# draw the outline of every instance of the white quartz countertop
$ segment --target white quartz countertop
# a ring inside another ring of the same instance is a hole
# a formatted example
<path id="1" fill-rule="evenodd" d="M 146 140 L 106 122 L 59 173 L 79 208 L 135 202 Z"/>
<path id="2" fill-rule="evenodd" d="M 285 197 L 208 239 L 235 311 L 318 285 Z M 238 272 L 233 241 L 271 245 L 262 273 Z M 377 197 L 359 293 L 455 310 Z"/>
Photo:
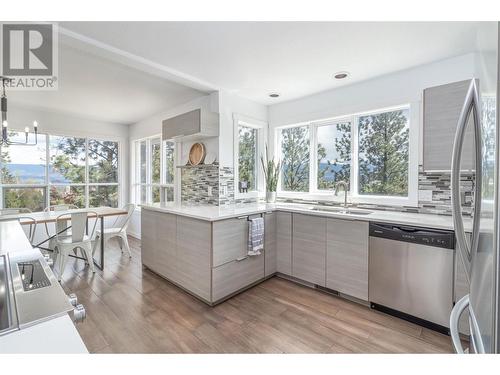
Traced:
<path id="1" fill-rule="evenodd" d="M 311 204 L 281 203 L 272 204 L 258 203 L 251 203 L 221 206 L 201 205 L 182 205 L 170 203 L 164 204 L 141 205 L 143 209 L 169 213 L 209 221 L 217 221 L 242 216 L 277 211 L 293 212 L 326 217 L 339 218 L 347 220 L 354 220 L 374 222 L 382 222 L 449 230 L 453 230 L 453 226 L 452 217 L 443 215 L 400 212 L 393 211 L 373 210 L 369 209 L 372 213 L 365 215 L 347 214 L 335 212 L 323 211 L 315 211 L 311 209 L 315 206 Z M 464 218 L 464 224 L 466 231 L 470 231 L 472 227 L 472 220 L 469 218 Z"/>
<path id="2" fill-rule="evenodd" d="M 0 337 L 0 353 L 5 354 L 9 353 L 16 354 L 87 354 L 88 351 L 70 317 L 65 315 L 28 328 L 17 331 Z"/>

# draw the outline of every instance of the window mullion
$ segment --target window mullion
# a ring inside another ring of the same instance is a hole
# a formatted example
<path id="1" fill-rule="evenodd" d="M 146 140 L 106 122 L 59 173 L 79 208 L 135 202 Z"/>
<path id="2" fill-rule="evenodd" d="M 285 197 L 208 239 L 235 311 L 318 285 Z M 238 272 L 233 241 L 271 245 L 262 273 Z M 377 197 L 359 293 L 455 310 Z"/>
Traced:
<path id="1" fill-rule="evenodd" d="M 352 184 L 351 182 L 350 190 L 352 197 L 358 197 L 358 188 L 359 166 L 359 141 L 358 116 L 353 116 L 351 119 L 351 171 L 350 175 Z"/>
<path id="2" fill-rule="evenodd" d="M 317 136 L 317 125 L 313 124 L 309 124 L 310 140 L 310 150 L 309 173 L 309 192 L 313 193 L 317 192 L 317 153 L 318 149 Z"/>
<path id="3" fill-rule="evenodd" d="M 84 195 L 85 193 L 85 206 L 87 209 L 90 205 L 90 201 L 89 194 L 90 196 L 89 173 L 89 145 L 88 138 L 85 138 L 85 185 L 86 185 L 84 189 L 85 190 Z"/>

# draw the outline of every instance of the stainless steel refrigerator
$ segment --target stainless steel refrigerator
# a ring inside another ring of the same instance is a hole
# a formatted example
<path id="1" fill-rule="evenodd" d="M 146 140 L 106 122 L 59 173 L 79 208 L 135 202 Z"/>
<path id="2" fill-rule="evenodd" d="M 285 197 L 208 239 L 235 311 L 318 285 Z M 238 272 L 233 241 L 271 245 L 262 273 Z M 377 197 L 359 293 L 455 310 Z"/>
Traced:
<path id="1" fill-rule="evenodd" d="M 498 24 L 494 23 L 478 33 L 475 66 L 475 78 L 471 81 L 457 127 L 452 159 L 451 183 L 454 227 L 457 241 L 457 255 L 465 268 L 469 286 L 469 294 L 458 301 L 452 311 L 450 318 L 450 328 L 453 344 L 457 353 L 500 353 L 500 301 L 499 294 L 500 246 L 499 172 L 499 153 L 500 137 L 498 118 L 498 79 L 499 75 L 498 54 L 499 41 Z M 469 126 L 473 126 L 475 146 L 475 170 L 474 209 L 472 227 L 465 226 L 461 210 L 460 187 L 460 163 L 463 143 L 468 141 L 465 130 Z M 469 312 L 470 340 L 469 347 L 464 350 L 459 336 L 458 325 L 460 316 L 467 308 Z M 470 237 L 465 232 L 471 232 Z"/>

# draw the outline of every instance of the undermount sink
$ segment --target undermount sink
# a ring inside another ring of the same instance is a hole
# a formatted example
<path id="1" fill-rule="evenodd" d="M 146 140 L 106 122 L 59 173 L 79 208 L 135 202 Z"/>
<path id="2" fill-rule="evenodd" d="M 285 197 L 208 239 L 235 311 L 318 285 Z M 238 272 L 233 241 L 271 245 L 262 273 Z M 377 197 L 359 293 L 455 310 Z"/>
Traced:
<path id="1" fill-rule="evenodd" d="M 362 215 L 368 215 L 372 213 L 373 211 L 358 209 L 353 208 L 333 207 L 319 206 L 315 206 L 311 208 L 311 210 L 329 212 L 341 214 Z"/>

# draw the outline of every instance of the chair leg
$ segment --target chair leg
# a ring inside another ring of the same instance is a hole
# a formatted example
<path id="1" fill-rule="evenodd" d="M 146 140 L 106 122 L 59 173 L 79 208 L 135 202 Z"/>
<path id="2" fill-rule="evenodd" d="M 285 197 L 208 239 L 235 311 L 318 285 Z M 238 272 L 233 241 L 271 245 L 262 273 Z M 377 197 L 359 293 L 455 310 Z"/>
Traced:
<path id="1" fill-rule="evenodd" d="M 127 252 L 128 252 L 129 258 L 133 258 L 132 257 L 128 241 L 126 233 L 121 233 L 119 238 L 121 239 L 124 245 Z"/>
<path id="2" fill-rule="evenodd" d="M 117 236 L 117 240 L 122 253 L 123 253 L 123 241 L 121 237 L 122 236 L 118 237 Z"/>
<path id="3" fill-rule="evenodd" d="M 93 273 L 95 273 L 95 269 L 94 264 L 92 258 L 92 247 L 91 243 L 87 243 L 89 244 L 81 248 L 84 251 L 86 256 L 88 260 L 88 264 L 90 269 Z"/>
<path id="4" fill-rule="evenodd" d="M 101 236 L 96 236 L 95 239 L 94 244 L 92 248 L 92 257 L 95 253 L 95 250 L 96 252 L 98 245 L 100 249 L 100 242 L 101 244 L 100 237 Z"/>
<path id="5" fill-rule="evenodd" d="M 58 280 L 60 283 L 62 276 L 62 275 L 64 272 L 65 267 L 67 263 L 67 261 L 68 255 L 63 252 L 62 251 L 59 255 L 60 262 L 59 263 L 59 276 Z"/>

